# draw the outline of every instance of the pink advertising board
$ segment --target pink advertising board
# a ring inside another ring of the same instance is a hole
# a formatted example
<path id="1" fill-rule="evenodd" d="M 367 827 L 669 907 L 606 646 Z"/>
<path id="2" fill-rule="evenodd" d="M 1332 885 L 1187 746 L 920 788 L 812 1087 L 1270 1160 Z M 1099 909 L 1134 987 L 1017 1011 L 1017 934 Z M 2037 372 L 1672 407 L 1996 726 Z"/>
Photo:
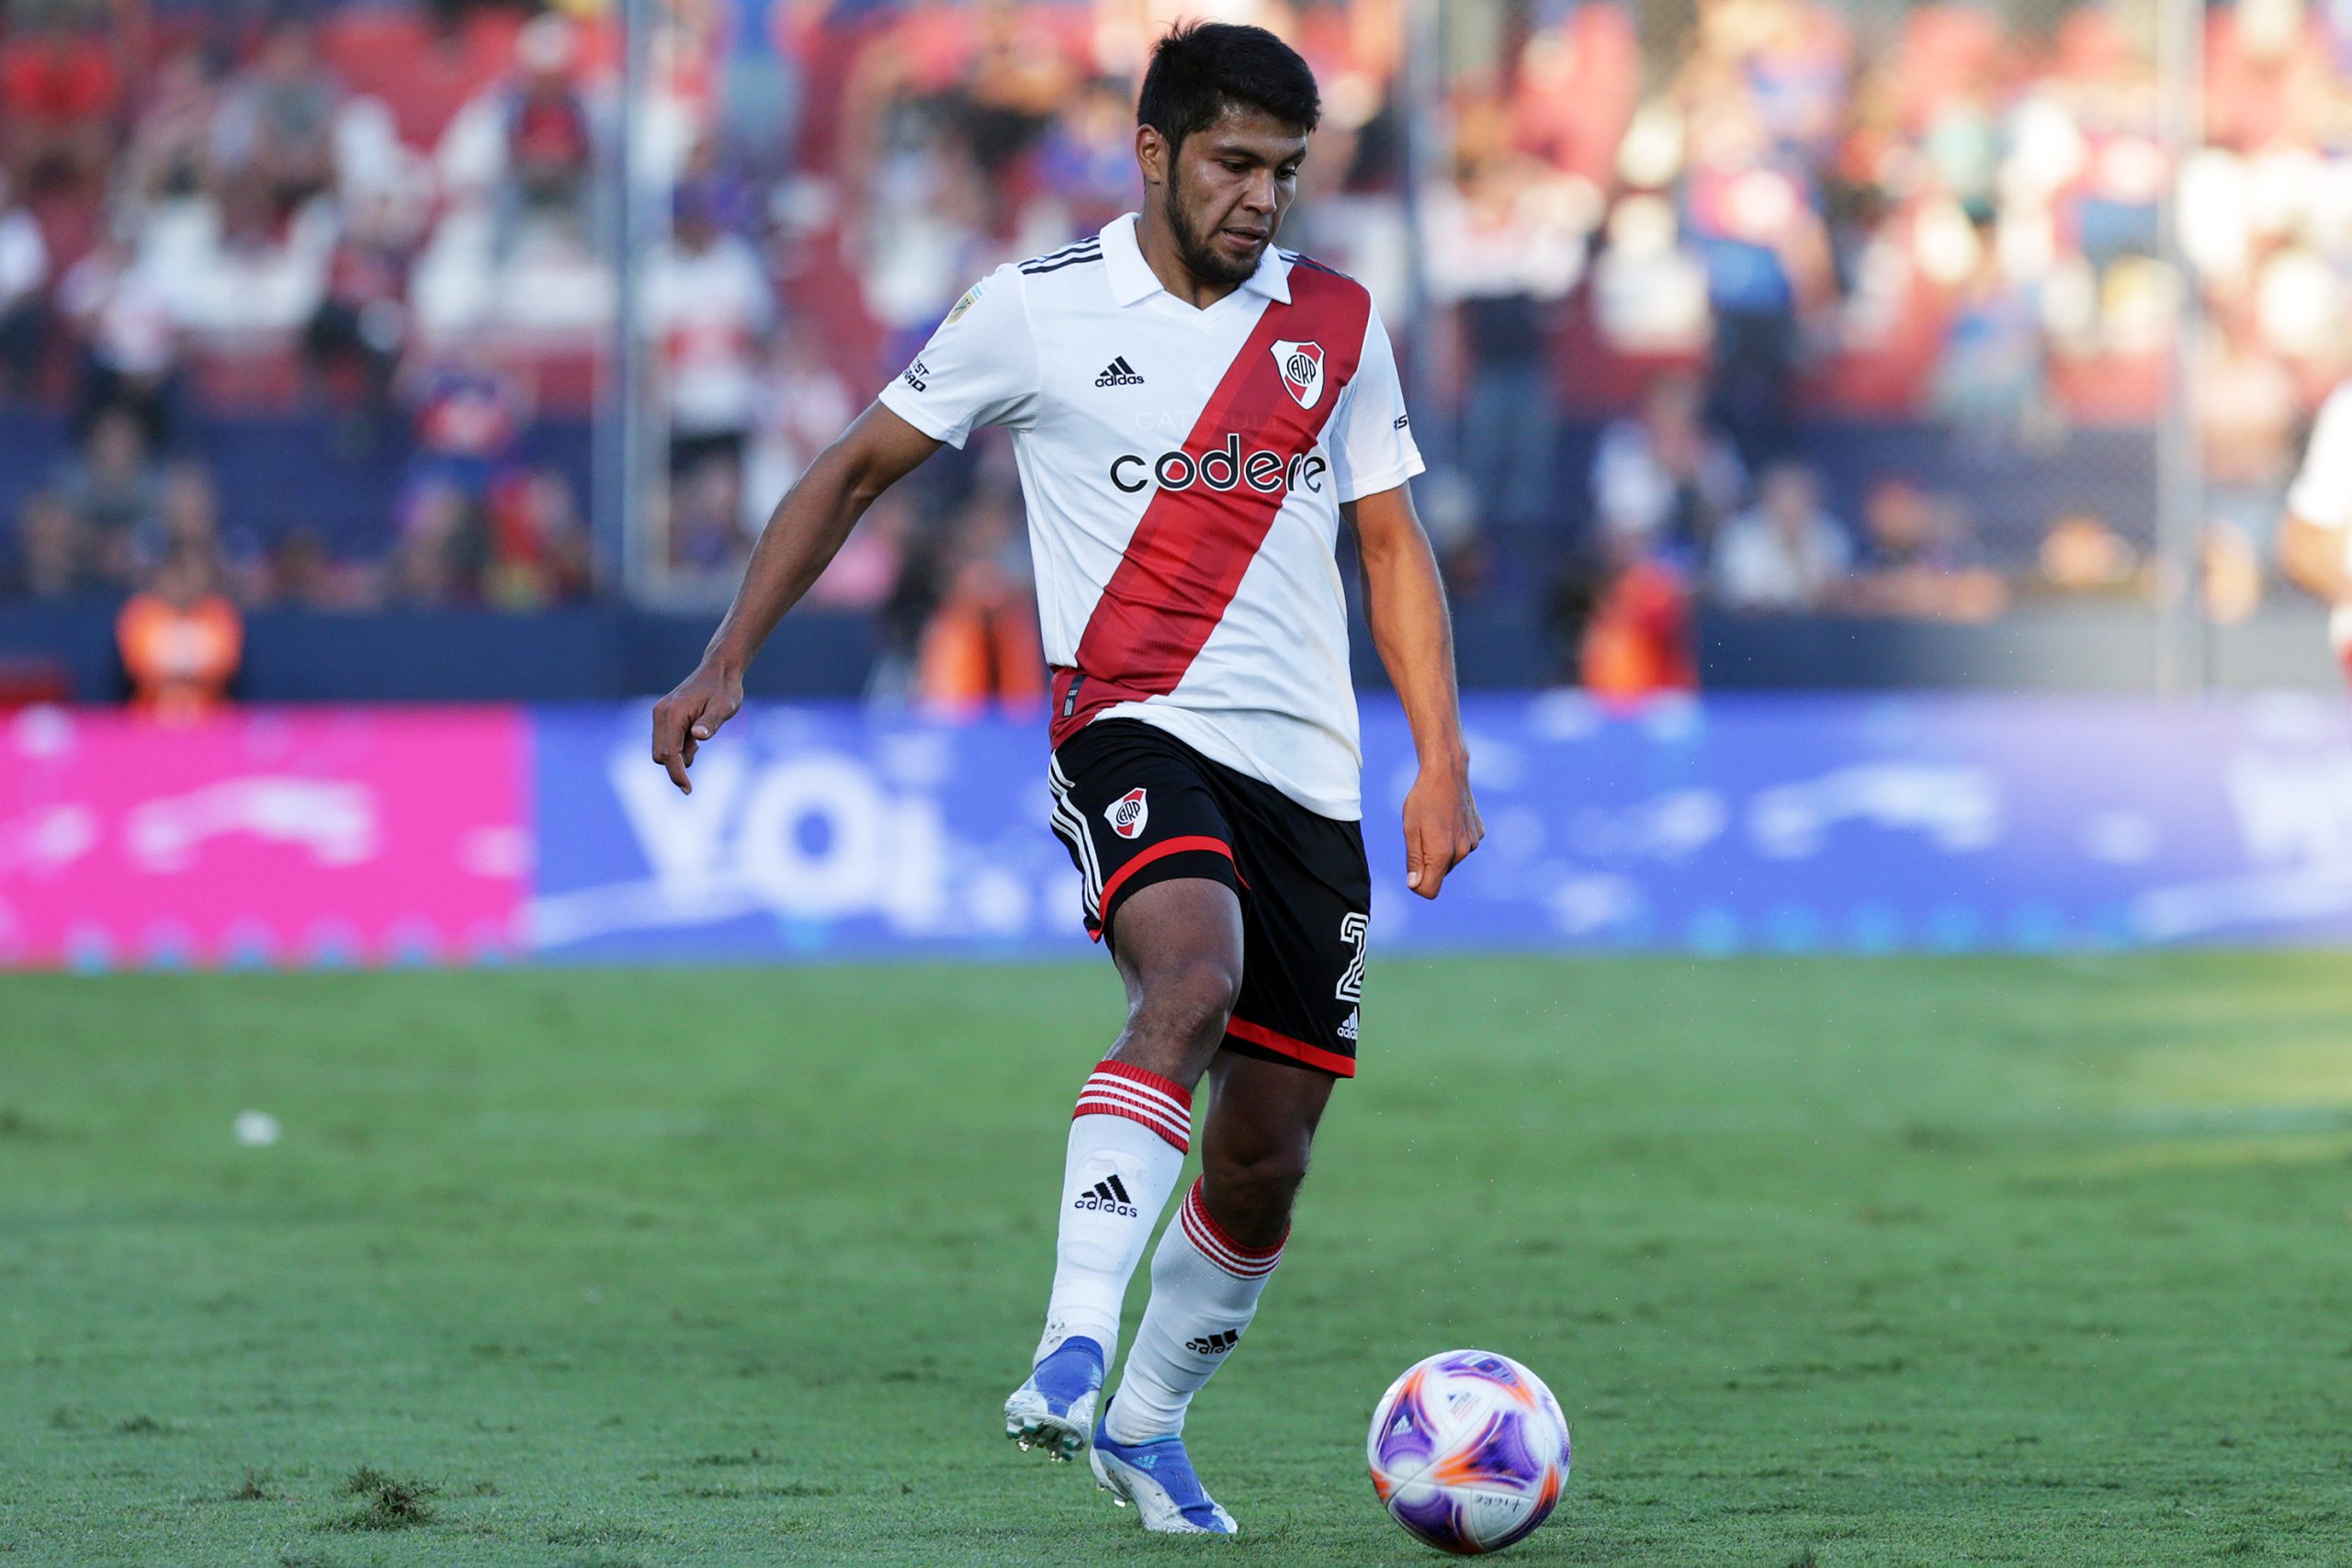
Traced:
<path id="1" fill-rule="evenodd" d="M 33 707 L 0 716 L 6 767 L 0 787 L 0 964 L 17 967 L 369 964 L 492 959 L 511 951 L 531 877 L 526 717 L 517 709 L 262 709 L 233 713 L 193 727 L 167 728 L 118 711 Z"/>

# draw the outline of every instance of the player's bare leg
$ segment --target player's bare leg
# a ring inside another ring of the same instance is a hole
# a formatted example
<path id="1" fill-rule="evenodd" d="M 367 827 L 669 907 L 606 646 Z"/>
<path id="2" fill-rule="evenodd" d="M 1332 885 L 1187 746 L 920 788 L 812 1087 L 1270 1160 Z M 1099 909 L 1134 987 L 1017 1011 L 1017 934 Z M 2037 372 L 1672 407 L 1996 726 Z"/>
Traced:
<path id="1" fill-rule="evenodd" d="M 1192 1090 L 1218 1049 L 1240 984 L 1243 947 L 1240 905 L 1232 890 L 1219 882 L 1186 877 L 1152 884 L 1134 891 L 1116 910 L 1111 941 L 1128 995 L 1127 1025 L 1080 1090 L 1067 1145 L 1054 1280 L 1047 1318 L 1030 1376 L 1005 1404 L 1006 1432 L 1023 1449 L 1041 1448 L 1053 1459 L 1067 1460 L 1084 1450 L 1092 1435 L 1099 1390 L 1118 1346 L 1121 1309 L 1126 1287 L 1177 1179 L 1189 1145 Z"/>
<path id="2" fill-rule="evenodd" d="M 1307 1169 L 1314 1134 L 1338 1079 L 1325 1073 L 1228 1053 L 1216 1056 L 1212 1067 L 1212 1100 L 1203 1137 L 1204 1179 L 1208 1212 L 1226 1233 L 1247 1247 L 1261 1249 L 1279 1247 L 1287 1232 L 1293 1205 Z"/>

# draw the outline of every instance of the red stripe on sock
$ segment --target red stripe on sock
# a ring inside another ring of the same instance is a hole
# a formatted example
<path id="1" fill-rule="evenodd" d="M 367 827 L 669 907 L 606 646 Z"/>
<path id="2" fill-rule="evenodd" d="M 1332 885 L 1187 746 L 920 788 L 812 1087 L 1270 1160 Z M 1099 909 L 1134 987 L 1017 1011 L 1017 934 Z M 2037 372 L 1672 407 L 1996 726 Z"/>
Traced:
<path id="1" fill-rule="evenodd" d="M 1108 1076 L 1123 1078 L 1170 1096 L 1189 1112 L 1192 1100 L 1191 1092 L 1175 1080 L 1121 1061 L 1106 1058 L 1098 1064 L 1091 1076 Z"/>
<path id="2" fill-rule="evenodd" d="M 1078 1097 L 1072 1119 L 1097 1114 L 1121 1117 L 1149 1128 L 1182 1154 L 1189 1151 L 1191 1095 L 1172 1080 L 1150 1071 L 1106 1059 L 1091 1074 Z"/>
<path id="3" fill-rule="evenodd" d="M 1278 1264 L 1287 1239 L 1287 1233 L 1270 1248 L 1251 1248 L 1239 1243 L 1219 1226 L 1205 1206 L 1203 1180 L 1196 1179 L 1180 1213 L 1188 1238 L 1214 1263 L 1226 1271 L 1245 1278 L 1263 1277 Z"/>
<path id="4" fill-rule="evenodd" d="M 1189 1132 L 1181 1135 L 1161 1121 L 1139 1108 L 1108 1100 L 1081 1098 L 1073 1112 L 1073 1121 L 1084 1116 L 1103 1115 L 1124 1118 L 1147 1127 L 1182 1154 L 1189 1152 Z"/>

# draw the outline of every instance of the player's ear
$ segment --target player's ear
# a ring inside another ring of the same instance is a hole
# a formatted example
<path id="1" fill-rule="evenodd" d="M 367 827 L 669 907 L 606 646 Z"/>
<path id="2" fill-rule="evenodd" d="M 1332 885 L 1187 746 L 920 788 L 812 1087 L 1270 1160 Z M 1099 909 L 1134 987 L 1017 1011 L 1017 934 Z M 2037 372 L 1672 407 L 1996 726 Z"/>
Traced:
<path id="1" fill-rule="evenodd" d="M 1139 168 L 1146 186 L 1156 186 L 1165 182 L 1170 148 L 1166 140 L 1157 128 L 1145 123 L 1136 128 L 1136 149 Z"/>

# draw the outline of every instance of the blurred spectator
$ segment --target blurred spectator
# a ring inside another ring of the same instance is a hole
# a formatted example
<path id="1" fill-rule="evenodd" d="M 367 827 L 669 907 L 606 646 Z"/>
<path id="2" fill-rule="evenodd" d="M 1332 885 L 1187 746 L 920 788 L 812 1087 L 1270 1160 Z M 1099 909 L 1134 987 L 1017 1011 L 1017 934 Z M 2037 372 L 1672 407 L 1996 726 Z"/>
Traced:
<path id="1" fill-rule="evenodd" d="M 311 26 L 303 19 L 278 20 L 269 30 L 254 62 L 233 78 L 220 101 L 213 122 L 210 149 L 217 174 L 229 182 L 251 178 L 282 213 L 331 187 L 334 178 L 334 126 L 343 96 L 341 85 L 317 59 Z"/>
<path id="2" fill-rule="evenodd" d="M 105 35 L 77 23 L 72 10 L 62 6 L 29 11 L 28 25 L 0 40 L 0 154 L 13 178 L 28 191 L 65 183 L 94 190 L 103 185 L 110 149 L 109 133 L 121 90 L 113 51 Z"/>
<path id="3" fill-rule="evenodd" d="M 1682 197 L 1685 229 L 1706 260 L 1714 331 L 1710 360 L 1710 412 L 1721 422 L 1747 462 L 1761 462 L 1784 451 L 1792 438 L 1792 387 L 1796 363 L 1802 310 L 1826 297 L 1830 272 L 1827 236 L 1818 210 L 1818 184 L 1787 142 L 1777 142 L 1765 117 L 1770 97 L 1737 89 L 1741 67 L 1736 59 L 1702 56 L 1687 68 L 1684 84 L 1690 157 Z M 1767 9 L 1752 0 L 1718 0 L 1702 14 L 1702 38 L 1748 26 L 1747 11 Z M 1791 111 L 1801 121 L 1810 111 Z"/>
<path id="4" fill-rule="evenodd" d="M 1041 702 L 1047 687 L 1027 561 L 1012 499 L 984 489 L 956 525 L 942 575 L 943 590 L 922 635 L 916 663 L 916 696 L 926 707 L 961 712 L 989 701 L 1022 706 Z"/>
<path id="5" fill-rule="evenodd" d="M 195 553 L 213 562 L 217 583 L 240 602 L 254 602 L 266 594 L 269 578 L 260 542 L 247 529 L 222 529 L 220 495 L 210 473 L 198 463 L 185 461 L 173 464 L 162 475 L 153 514 L 136 527 L 131 537 L 132 570 L 136 577 L 174 554 Z"/>
<path id="6" fill-rule="evenodd" d="M 1575 5 L 1557 23 L 1532 30 L 1520 52 L 1512 107 L 1512 142 L 1598 192 L 1613 179 L 1619 149 L 1634 112 L 1642 73 L 1637 31 L 1629 11 L 1612 4 Z"/>
<path id="7" fill-rule="evenodd" d="M 2079 513 L 2057 519 L 2045 533 L 2036 555 L 2036 570 L 2028 586 L 2047 593 L 2074 596 L 2108 596 L 2137 594 L 2145 589 L 2139 553 L 2099 517 Z"/>
<path id="8" fill-rule="evenodd" d="M 1804 612 L 1818 610 L 1851 567 L 1851 549 L 1843 528 L 1822 509 L 1817 479 L 1802 464 L 1782 463 L 1766 471 L 1759 485 L 1757 505 L 1727 524 L 1717 539 L 1712 563 L 1712 586 L 1714 596 L 1731 608 L 1752 611 Z"/>
<path id="9" fill-rule="evenodd" d="M 1836 597 L 1839 607 L 1855 613 L 1912 619 L 1970 622 L 1995 619 L 2007 606 L 2008 591 L 1999 576 L 1986 567 L 1969 536 L 1965 516 L 1957 504 L 1901 479 L 1883 479 L 1872 486 L 1864 501 L 1866 550 L 1858 570 Z"/>
<path id="10" fill-rule="evenodd" d="M 410 491 L 392 554 L 390 591 L 396 600 L 411 605 L 435 607 L 471 602 L 478 594 L 486 545 L 468 492 L 447 478 L 429 477 Z"/>
<path id="11" fill-rule="evenodd" d="M 323 293 L 302 331 L 302 354 L 318 387 L 326 387 L 338 376 L 347 377 L 356 391 L 361 418 L 349 429 L 367 434 L 390 418 L 399 361 L 409 333 L 405 293 L 413 250 L 404 219 L 395 199 L 379 196 L 351 211 L 329 261 Z"/>
<path id="12" fill-rule="evenodd" d="M 511 459 L 530 411 L 523 387 L 502 365 L 494 350 L 477 339 L 462 338 L 424 354 L 405 375 L 405 390 L 413 418 L 414 451 L 411 481 L 450 486 L 469 503 L 482 501 L 498 468 Z"/>
<path id="13" fill-rule="evenodd" d="M 141 262 L 129 244 L 108 234 L 67 272 L 61 283 L 57 300 L 61 315 L 77 331 L 85 345 L 79 422 L 85 425 L 105 410 L 120 407 L 134 412 L 148 445 L 160 447 L 170 440 L 173 422 L 172 403 L 180 346 L 165 288 L 155 268 Z"/>
<path id="14" fill-rule="evenodd" d="M 492 488 L 487 504 L 488 557 L 482 588 L 484 602 L 499 609 L 528 612 L 579 596 L 588 586 L 590 560 L 587 536 L 568 487 L 560 474 L 517 469 L 504 473 Z"/>
<path id="15" fill-rule="evenodd" d="M 858 411 L 846 382 L 827 362 L 820 344 L 807 331 L 775 333 L 756 384 L 752 432 L 742 472 L 745 528 L 755 531 L 764 524 L 768 513 L 817 455 L 841 434 Z"/>
<path id="16" fill-rule="evenodd" d="M 6 170 L 0 170 L 0 398 L 15 397 L 30 382 L 45 342 L 46 287 L 51 270 L 48 246 L 38 221 L 28 210 L 14 204 Z"/>
<path id="17" fill-rule="evenodd" d="M 161 479 L 138 418 L 126 408 L 110 408 L 99 412 L 78 451 L 59 470 L 53 491 L 90 542 L 91 557 L 100 576 L 116 583 L 127 583 L 133 569 L 133 536 L 156 518 L 162 493 Z"/>
<path id="18" fill-rule="evenodd" d="M 126 152 L 119 187 L 137 206 L 198 195 L 207 176 L 215 119 L 220 109 L 210 67 L 201 48 L 189 43 L 166 56 L 151 74 L 140 93 L 140 107 Z"/>
<path id="19" fill-rule="evenodd" d="M 1634 194 L 1618 201 L 1606 224 L 1607 243 L 1593 265 L 1591 306 L 1602 343 L 1620 355 L 1691 360 L 1704 354 L 1711 328 L 1706 266 L 1694 249 L 1681 240 L 1674 209 L 1664 197 Z"/>
<path id="20" fill-rule="evenodd" d="M 290 529 L 277 543 L 267 562 L 267 582 L 261 598 L 300 608 L 322 611 L 345 611 L 375 608 L 382 602 L 381 573 L 368 563 L 337 558 L 318 529 L 305 525 Z"/>
<path id="21" fill-rule="evenodd" d="M 1633 705 L 1661 694 L 1693 691 L 1697 686 L 1697 662 L 1691 637 L 1688 595 L 1679 576 L 1662 561 L 1637 560 L 1614 576 L 1602 593 L 1581 639 L 1580 665 L 1583 685 L 1597 697 L 1611 705 Z"/>
<path id="22" fill-rule="evenodd" d="M 1458 448 L 1463 470 L 1476 491 L 1486 523 L 1530 532 L 1559 520 L 1551 465 L 1560 433 L 1552 363 L 1550 316 L 1584 272 L 1586 237 L 1595 219 L 1596 197 L 1586 188 L 1521 159 L 1493 155 L 1467 169 L 1457 195 L 1442 191 L 1432 202 L 1425 243 L 1432 292 L 1440 301 L 1453 303 L 1462 330 L 1468 376 Z"/>
<path id="23" fill-rule="evenodd" d="M 774 301 L 763 269 L 751 245 L 718 226 L 716 194 L 704 186 L 682 188 L 674 202 L 673 240 L 654 259 L 646 296 L 650 324 L 662 344 L 670 423 L 671 472 L 682 473 L 707 460 L 718 459 L 737 468 L 739 483 L 745 443 L 755 416 L 762 344 L 774 322 Z"/>
<path id="24" fill-rule="evenodd" d="M 469 103 L 447 126 L 437 155 L 446 186 L 462 200 L 486 194 L 493 215 L 492 253 L 502 263 L 527 235 L 545 235 L 574 247 L 587 243 L 597 134 L 581 76 L 577 28 L 565 17 L 549 12 L 533 18 L 515 38 L 514 73 Z"/>
<path id="25" fill-rule="evenodd" d="M 1702 559 L 1719 526 L 1739 503 L 1746 480 L 1744 467 L 1728 441 L 1706 423 L 1702 412 L 1702 391 L 1694 378 L 1679 374 L 1658 378 L 1645 396 L 1639 418 L 1614 421 L 1604 432 L 1596 452 L 1591 481 L 1602 547 L 1611 557 L 1621 560 L 1656 552 L 1688 562 Z"/>
<path id="26" fill-rule="evenodd" d="M 671 568 L 681 572 L 714 578 L 731 578 L 749 553 L 750 537 L 743 528 L 741 468 L 718 456 L 701 461 L 674 478 L 670 488 L 669 556 Z"/>
<path id="27" fill-rule="evenodd" d="M 732 21 L 718 107 L 725 152 L 735 164 L 773 177 L 793 168 L 796 135 L 806 90 L 797 52 L 792 46 L 798 21 L 792 0 L 737 0 L 729 9 Z"/>
<path id="28" fill-rule="evenodd" d="M 2222 626 L 2238 625 L 2251 618 L 2259 607 L 2264 594 L 2265 575 L 2263 555 L 2245 531 L 2231 524 L 2214 524 L 2201 531 L 2199 540 L 2199 578 L 2202 610 L 2209 622 Z"/>
<path id="29" fill-rule="evenodd" d="M 243 622 L 234 607 L 219 591 L 214 562 L 198 549 L 175 551 L 156 567 L 144 588 L 124 603 L 117 621 L 118 649 L 130 685 L 133 706 L 167 724 L 193 722 L 224 705 L 242 660 Z"/>
<path id="30" fill-rule="evenodd" d="M 278 205 L 259 172 L 247 172 L 223 181 L 217 202 L 202 204 L 188 213 L 186 224 L 169 230 L 176 242 L 168 245 L 151 242 L 148 256 L 161 263 L 175 319 L 188 329 L 240 339 L 294 333 L 311 320 L 324 294 L 330 263 L 335 249 L 336 223 L 330 202 L 315 197 L 289 209 Z"/>
<path id="31" fill-rule="evenodd" d="M 9 592 L 37 599 L 71 598 L 100 585 L 93 542 L 71 508 L 53 492 L 45 491 L 27 496 L 17 513 Z"/>
<path id="32" fill-rule="evenodd" d="M 2041 413 L 2044 395 L 2043 338 L 2036 300 L 2009 277 L 1990 223 L 1974 229 L 1974 262 L 1951 319 L 1929 398 L 1931 412 L 1969 439 L 1997 446 L 2018 442 Z"/>

